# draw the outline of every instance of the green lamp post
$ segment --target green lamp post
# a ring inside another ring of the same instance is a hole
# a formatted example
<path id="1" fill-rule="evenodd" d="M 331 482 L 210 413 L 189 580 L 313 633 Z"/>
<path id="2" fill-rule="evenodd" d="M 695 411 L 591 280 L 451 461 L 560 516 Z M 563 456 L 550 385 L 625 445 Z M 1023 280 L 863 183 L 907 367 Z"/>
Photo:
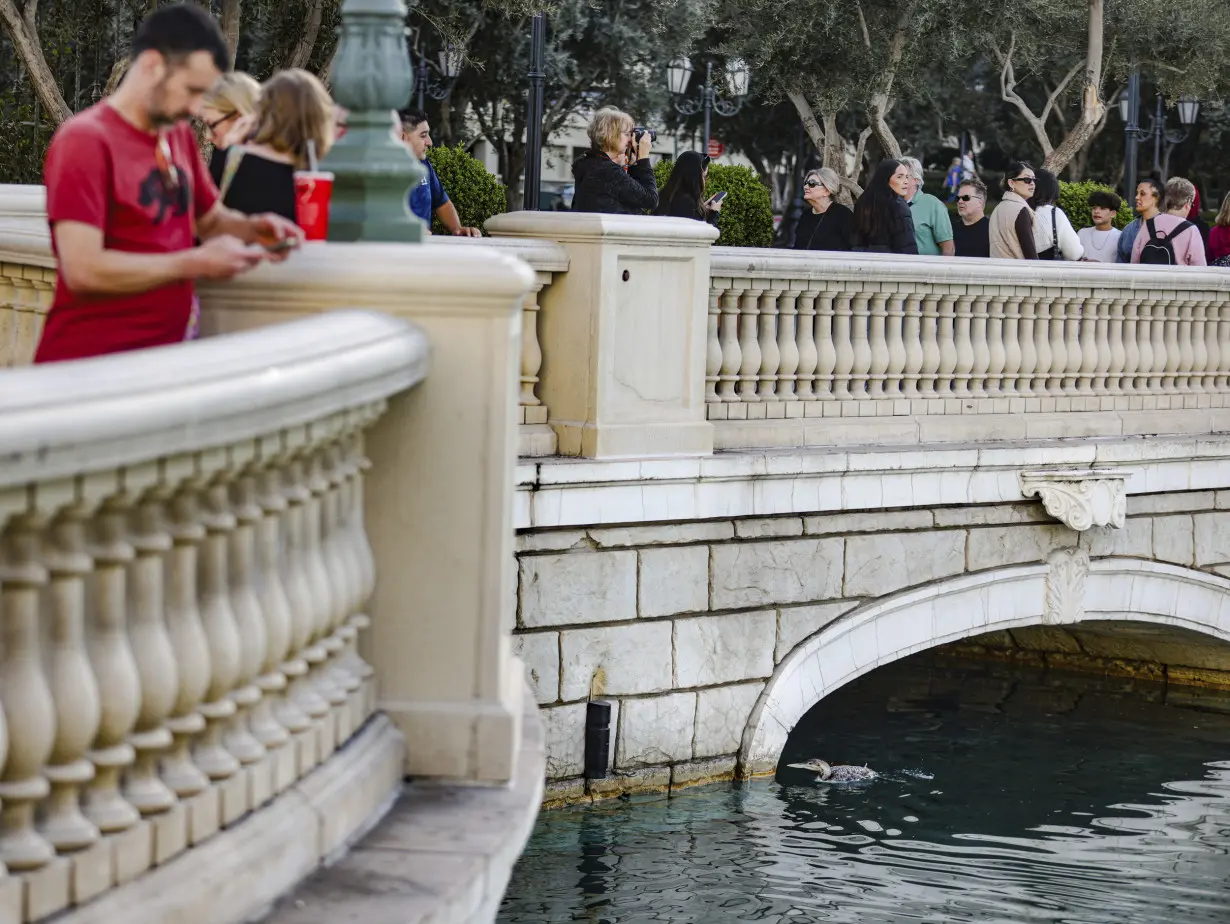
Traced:
<path id="1" fill-rule="evenodd" d="M 343 0 L 338 50 L 333 65 L 333 94 L 337 103 L 349 110 L 346 132 L 322 164 L 335 175 L 330 211 L 329 240 L 345 242 L 362 241 L 420 242 L 425 234 L 424 223 L 408 211 L 408 191 L 423 180 L 426 170 L 402 142 L 395 111 L 405 106 L 412 96 L 414 79 L 405 38 L 406 5 L 400 0 Z"/>

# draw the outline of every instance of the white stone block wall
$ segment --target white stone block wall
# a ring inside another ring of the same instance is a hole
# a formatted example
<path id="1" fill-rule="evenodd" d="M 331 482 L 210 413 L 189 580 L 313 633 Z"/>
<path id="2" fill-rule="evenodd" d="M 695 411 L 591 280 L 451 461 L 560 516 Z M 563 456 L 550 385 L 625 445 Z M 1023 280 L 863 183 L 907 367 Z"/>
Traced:
<path id="1" fill-rule="evenodd" d="M 1075 532 L 1051 519 L 1039 503 L 885 511 L 525 532 L 518 536 L 517 626 L 513 645 L 526 664 L 545 720 L 551 798 L 583 795 L 585 701 L 592 697 L 612 701 L 612 770 L 635 786 L 658 788 L 733 774 L 742 736 L 758 697 L 780 663 L 798 645 L 855 608 L 887 594 L 937 583 L 965 573 L 1045 561 L 1056 548 L 1080 547 L 1092 557 L 1123 556 L 1154 560 L 1230 575 L 1230 491 L 1130 496 L 1126 526 Z M 859 639 L 851 637 L 849 658 L 860 662 Z M 901 625 L 890 630 L 912 637 L 916 627 Z"/>

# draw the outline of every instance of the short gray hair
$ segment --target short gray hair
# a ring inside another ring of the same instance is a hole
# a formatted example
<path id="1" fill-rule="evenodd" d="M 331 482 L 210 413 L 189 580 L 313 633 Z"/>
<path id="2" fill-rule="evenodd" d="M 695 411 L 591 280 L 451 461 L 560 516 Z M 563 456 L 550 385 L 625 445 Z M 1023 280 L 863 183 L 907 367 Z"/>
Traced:
<path id="1" fill-rule="evenodd" d="M 1165 200 L 1164 207 L 1168 210 L 1175 209 L 1185 204 L 1189 205 L 1194 203 L 1196 192 L 1195 186 L 1188 179 L 1181 177 L 1173 177 L 1165 184 Z"/>
<path id="2" fill-rule="evenodd" d="M 839 176 L 836 171 L 831 168 L 825 167 L 821 167 L 809 171 L 805 179 L 809 180 L 813 177 L 830 192 L 831 195 L 835 196 L 839 194 L 841 190 L 841 181 Z"/>
<path id="3" fill-rule="evenodd" d="M 914 178 L 921 184 L 924 179 L 924 172 L 922 163 L 919 159 L 912 157 L 902 157 L 898 161 L 906 166 Z"/>

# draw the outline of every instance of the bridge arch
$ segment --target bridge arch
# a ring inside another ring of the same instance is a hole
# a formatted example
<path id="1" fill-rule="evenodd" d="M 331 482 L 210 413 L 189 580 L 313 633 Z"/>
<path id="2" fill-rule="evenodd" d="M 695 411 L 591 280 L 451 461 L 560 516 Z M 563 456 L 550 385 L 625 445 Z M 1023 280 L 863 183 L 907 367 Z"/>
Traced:
<path id="1" fill-rule="evenodd" d="M 1010 567 L 969 574 L 880 598 L 847 613 L 800 644 L 778 666 L 755 705 L 743 735 L 738 762 L 744 775 L 773 772 L 791 731 L 807 711 L 832 692 L 873 669 L 932 647 L 997 630 L 1039 625 L 1064 625 L 1096 620 L 1125 620 L 1185 628 L 1230 641 L 1230 578 L 1149 560 L 1122 558 L 1090 559 L 1082 549 L 1063 549 L 1052 553 L 1046 563 Z"/>

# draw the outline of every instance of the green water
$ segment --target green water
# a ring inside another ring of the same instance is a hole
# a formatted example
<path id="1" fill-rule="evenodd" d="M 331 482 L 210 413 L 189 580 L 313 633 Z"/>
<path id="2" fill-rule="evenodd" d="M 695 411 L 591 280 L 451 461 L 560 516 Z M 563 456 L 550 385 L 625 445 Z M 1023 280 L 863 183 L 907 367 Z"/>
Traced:
<path id="1" fill-rule="evenodd" d="M 719 924 L 738 922 L 1070 922 L 1074 924 L 1230 923 L 1230 716 L 1167 705 L 1165 689 L 1055 675 L 1004 674 L 981 667 L 910 661 L 882 669 L 838 692 L 811 712 L 792 736 L 782 763 L 810 756 L 872 766 L 882 777 L 866 786 L 817 785 L 808 774 L 784 769 L 773 782 L 708 787 L 665 798 L 641 798 L 543 814 L 513 877 L 499 919 L 502 924 L 688 922 Z"/>

